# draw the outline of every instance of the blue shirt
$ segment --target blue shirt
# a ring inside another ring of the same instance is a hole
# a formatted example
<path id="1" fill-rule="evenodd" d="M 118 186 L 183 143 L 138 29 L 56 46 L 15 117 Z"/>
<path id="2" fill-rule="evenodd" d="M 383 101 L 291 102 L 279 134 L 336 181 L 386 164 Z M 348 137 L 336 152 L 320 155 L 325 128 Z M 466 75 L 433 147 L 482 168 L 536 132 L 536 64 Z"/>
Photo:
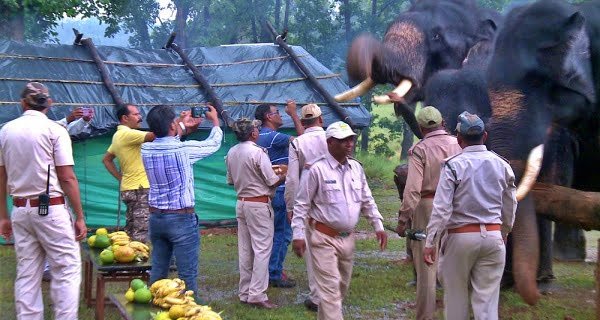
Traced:
<path id="1" fill-rule="evenodd" d="M 151 142 L 143 143 L 141 149 L 142 159 L 150 185 L 148 202 L 150 207 L 166 210 L 176 210 L 195 206 L 194 185 L 194 179 L 192 165 L 196 162 L 214 153 L 220 148 L 223 135 L 222 130 L 218 127 L 213 127 L 208 138 L 202 141 L 190 140 L 184 142 L 180 141 L 178 136 L 170 136 L 158 138 Z"/>
<path id="2" fill-rule="evenodd" d="M 288 163 L 288 148 L 290 140 L 290 135 L 283 133 L 278 132 L 266 127 L 262 127 L 260 131 L 259 137 L 256 143 L 260 146 L 267 149 L 268 154 L 272 165 L 284 164 L 287 165 Z"/>

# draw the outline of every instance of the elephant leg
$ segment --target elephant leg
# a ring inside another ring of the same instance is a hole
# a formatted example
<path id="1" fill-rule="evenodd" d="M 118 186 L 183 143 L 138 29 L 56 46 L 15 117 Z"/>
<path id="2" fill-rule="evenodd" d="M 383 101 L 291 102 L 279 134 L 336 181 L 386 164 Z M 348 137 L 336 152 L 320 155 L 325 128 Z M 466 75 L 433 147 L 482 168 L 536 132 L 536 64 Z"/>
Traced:
<path id="1" fill-rule="evenodd" d="M 537 220 L 532 196 L 528 194 L 519 204 L 517 209 L 515 222 L 512 232 L 512 243 L 513 249 L 512 256 L 513 274 L 516 290 L 527 304 L 533 305 L 536 304 L 540 296 L 536 281 L 539 261 L 539 238 Z"/>
<path id="2" fill-rule="evenodd" d="M 553 272 L 553 266 L 552 225 L 552 221 L 540 216 L 537 217 L 538 230 L 540 237 L 540 263 L 538 268 L 537 277 L 538 282 L 547 282 L 555 279 Z"/>
<path id="3" fill-rule="evenodd" d="M 554 258 L 560 261 L 584 261 L 586 256 L 585 237 L 582 229 L 559 223 L 555 223 L 554 240 Z"/>

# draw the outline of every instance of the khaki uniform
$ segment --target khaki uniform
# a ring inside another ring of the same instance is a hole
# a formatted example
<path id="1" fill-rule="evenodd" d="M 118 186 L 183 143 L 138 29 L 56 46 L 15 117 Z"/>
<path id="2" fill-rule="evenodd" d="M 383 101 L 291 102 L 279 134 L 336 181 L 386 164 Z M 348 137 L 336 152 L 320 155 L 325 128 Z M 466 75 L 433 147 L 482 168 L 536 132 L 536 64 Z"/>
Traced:
<path id="1" fill-rule="evenodd" d="M 408 175 L 399 217 L 400 221 L 412 220 L 411 228 L 425 231 L 431 214 L 433 198 L 439 179 L 441 167 L 444 159 L 459 153 L 461 149 L 457 142 L 456 137 L 450 135 L 443 129 L 427 133 L 423 139 L 409 150 L 408 167 Z M 424 262 L 423 257 L 424 241 L 411 241 L 410 245 L 413 253 L 413 262 L 417 273 L 416 320 L 433 319 L 436 306 L 436 283 L 437 263 L 429 266 Z"/>
<path id="2" fill-rule="evenodd" d="M 51 278 L 50 290 L 55 319 L 77 319 L 81 276 L 81 260 L 79 243 L 75 241 L 75 236 L 72 217 L 65 204 L 49 206 L 47 216 L 38 215 L 38 207 L 31 207 L 29 199 L 36 199 L 46 191 L 48 165 L 50 165 L 49 193 L 51 198 L 63 197 L 64 193 L 58 181 L 55 166 L 74 166 L 71 143 L 68 133 L 62 126 L 50 120 L 41 112 L 28 110 L 20 117 L 7 123 L 0 131 L 0 165 L 6 168 L 8 193 L 15 199 L 27 199 L 24 206 L 13 206 L 11 217 L 17 263 L 17 273 L 15 281 L 15 305 L 18 319 L 44 319 L 41 283 L 45 259 L 49 262 Z"/>
<path id="3" fill-rule="evenodd" d="M 294 206 L 294 216 L 292 221 L 293 239 L 304 239 L 306 231 L 306 239 L 311 249 L 310 253 L 319 290 L 320 298 L 318 314 L 318 319 L 343 319 L 342 308 L 342 300 L 347 293 L 351 278 L 354 248 L 355 242 L 353 232 L 361 213 L 369 221 L 376 231 L 383 231 L 382 217 L 373 198 L 362 167 L 357 161 L 350 159 L 342 166 L 330 153 L 323 157 L 317 161 L 302 175 Z M 326 235 L 323 231 L 323 225 L 327 228 L 336 232 L 337 236 Z M 309 223 L 304 224 L 308 217 Z"/>
<path id="4" fill-rule="evenodd" d="M 238 247 L 240 278 L 239 287 L 239 297 L 242 302 L 254 303 L 268 300 L 266 293 L 269 277 L 268 266 L 272 248 L 274 228 L 274 213 L 269 200 L 261 201 L 271 197 L 276 189 L 272 186 L 277 184 L 279 178 L 272 169 L 266 150 L 247 140 L 236 145 L 229 150 L 226 160 L 227 170 L 227 182 L 234 185 L 238 198 L 236 205 L 236 216 L 238 224 Z"/>
<path id="5" fill-rule="evenodd" d="M 306 129 L 304 133 L 292 141 L 289 151 L 289 158 L 288 169 L 286 177 L 286 189 L 285 194 L 286 206 L 289 212 L 293 212 L 294 204 L 301 175 L 309 167 L 311 163 L 327 154 L 328 152 L 325 131 L 320 127 L 311 127 Z M 318 306 L 320 299 L 310 256 L 310 247 L 307 241 L 306 254 L 304 255 L 307 271 L 307 275 L 310 293 L 309 292 L 309 299 Z"/>
<path id="6" fill-rule="evenodd" d="M 517 205 L 516 196 L 515 177 L 510 165 L 483 145 L 473 145 L 465 148 L 461 154 L 447 160 L 442 170 L 434 201 L 432 214 L 427 229 L 426 247 L 435 247 L 435 239 L 442 234 L 439 253 L 440 275 L 444 288 L 445 319 L 469 319 L 469 295 L 475 319 L 498 320 L 498 304 L 500 284 L 505 262 L 505 247 L 502 237 L 507 235 L 512 228 Z"/>

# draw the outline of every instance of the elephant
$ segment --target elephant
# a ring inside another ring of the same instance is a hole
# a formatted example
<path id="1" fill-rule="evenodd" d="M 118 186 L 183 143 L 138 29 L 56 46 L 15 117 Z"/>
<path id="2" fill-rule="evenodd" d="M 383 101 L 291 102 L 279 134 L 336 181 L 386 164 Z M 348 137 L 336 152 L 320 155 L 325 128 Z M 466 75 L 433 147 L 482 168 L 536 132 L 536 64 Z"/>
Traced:
<path id="1" fill-rule="evenodd" d="M 439 70 L 460 68 L 471 47 L 479 41 L 487 36 L 489 22 L 500 23 L 500 15 L 492 10 L 481 8 L 472 0 L 423 0 L 415 2 L 407 11 L 400 14 L 396 20 L 389 26 L 382 43 L 369 35 L 363 35 L 354 40 L 349 50 L 346 64 L 349 76 L 352 80 L 361 81 L 358 85 L 347 91 L 335 96 L 336 101 L 346 101 L 364 94 L 377 84 L 391 84 L 397 87 L 393 91 L 404 100 L 404 103 L 394 103 L 396 114 L 402 115 L 407 123 L 418 137 L 422 138 L 414 114 L 414 109 L 408 106 L 423 100 L 424 94 L 423 89 L 428 79 Z M 373 101 L 378 104 L 393 102 L 387 95 L 373 97 Z"/>
<path id="2" fill-rule="evenodd" d="M 547 0 L 519 6 L 510 11 L 506 17 L 504 25 L 498 32 L 494 48 L 486 74 L 487 85 L 491 108 L 491 116 L 486 126 L 489 134 L 488 147 L 508 160 L 520 182 L 517 193 L 520 200 L 511 239 L 513 247 L 512 261 L 515 287 L 526 303 L 535 304 L 540 296 L 536 281 L 540 256 L 539 247 L 540 238 L 549 233 L 549 227 L 536 221 L 536 208 L 540 210 L 529 191 L 536 180 L 590 192 L 600 192 L 600 175 L 592 174 L 600 160 L 600 106 L 597 99 L 600 88 L 600 1 L 590 1 L 577 6 L 556 0 Z M 529 163 L 530 158 L 541 163 L 541 170 Z M 552 203 L 554 199 L 536 197 L 535 200 Z M 531 157 L 532 149 L 544 156 Z M 595 213 L 591 211 L 579 214 L 591 216 Z"/>

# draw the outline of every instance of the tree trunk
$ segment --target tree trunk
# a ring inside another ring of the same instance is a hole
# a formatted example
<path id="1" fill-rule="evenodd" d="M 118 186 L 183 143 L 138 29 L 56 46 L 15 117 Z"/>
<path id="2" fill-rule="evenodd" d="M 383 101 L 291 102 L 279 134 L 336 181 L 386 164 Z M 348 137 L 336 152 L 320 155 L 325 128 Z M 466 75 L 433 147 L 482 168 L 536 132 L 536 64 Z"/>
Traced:
<path id="1" fill-rule="evenodd" d="M 600 230 L 600 193 L 596 192 L 587 192 L 559 186 L 541 183 L 536 183 L 532 191 L 532 194 L 535 200 L 535 209 L 538 215 L 542 215 L 553 221 L 564 223 L 579 227 L 588 230 Z"/>
<path id="2" fill-rule="evenodd" d="M 275 0 L 274 15 L 274 23 L 276 30 L 280 30 L 280 23 L 281 3 L 282 5 L 281 0 Z"/>
<path id="3" fill-rule="evenodd" d="M 351 12 L 350 1 L 348 0 L 343 0 L 343 10 L 344 20 L 345 32 L 346 42 L 348 46 L 350 45 L 352 40 L 351 19 Z"/>
<path id="4" fill-rule="evenodd" d="M 187 25 L 187 19 L 189 15 L 190 9 L 190 4 L 185 0 L 173 0 L 176 7 L 175 30 L 177 37 L 177 42 L 180 48 L 188 48 Z"/>
<path id="5" fill-rule="evenodd" d="M 203 20 L 204 26 L 202 26 L 202 32 L 205 37 L 209 37 L 209 31 L 208 26 L 210 26 L 211 22 L 211 15 L 210 10 L 211 0 L 206 0 L 203 7 Z"/>
<path id="6" fill-rule="evenodd" d="M 371 12 L 370 29 L 371 33 L 375 33 L 377 14 L 377 0 L 372 0 L 371 8 Z"/>
<path id="7" fill-rule="evenodd" d="M 12 40 L 23 42 L 25 39 L 25 10 L 22 0 L 17 0 L 17 9 L 13 11 L 6 11 L 2 13 L 8 15 L 8 25 L 5 32 L 8 37 Z"/>
<path id="8" fill-rule="evenodd" d="M 283 25 L 283 29 L 286 30 L 288 29 L 289 20 L 289 16 L 290 10 L 291 0 L 286 0 L 285 3 L 284 21 Z"/>
<path id="9" fill-rule="evenodd" d="M 138 34 L 140 41 L 140 47 L 146 49 L 150 49 L 152 48 L 150 36 L 148 30 L 148 26 L 145 19 L 142 18 L 141 15 L 137 15 L 133 18 L 135 19 L 136 33 Z"/>

